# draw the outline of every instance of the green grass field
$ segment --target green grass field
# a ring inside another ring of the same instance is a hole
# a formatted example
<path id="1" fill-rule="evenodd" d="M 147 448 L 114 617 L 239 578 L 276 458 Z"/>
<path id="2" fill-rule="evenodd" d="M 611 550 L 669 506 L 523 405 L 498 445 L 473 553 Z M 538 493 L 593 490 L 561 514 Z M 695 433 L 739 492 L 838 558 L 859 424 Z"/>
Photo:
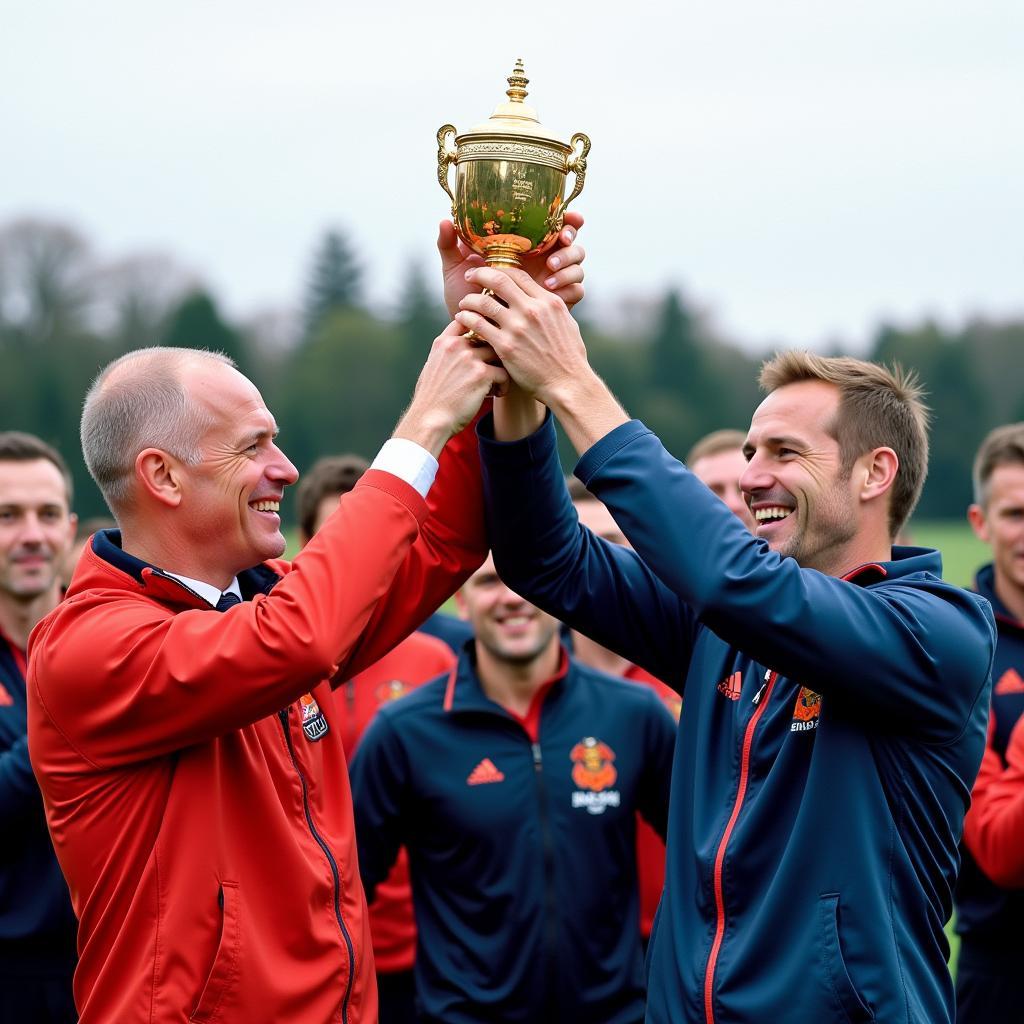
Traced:
<path id="1" fill-rule="evenodd" d="M 990 560 L 989 549 L 975 536 L 965 519 L 961 521 L 949 520 L 925 520 L 910 523 L 910 542 L 916 545 L 936 548 L 942 553 L 944 579 L 961 586 L 972 585 L 974 574 L 978 567 Z"/>

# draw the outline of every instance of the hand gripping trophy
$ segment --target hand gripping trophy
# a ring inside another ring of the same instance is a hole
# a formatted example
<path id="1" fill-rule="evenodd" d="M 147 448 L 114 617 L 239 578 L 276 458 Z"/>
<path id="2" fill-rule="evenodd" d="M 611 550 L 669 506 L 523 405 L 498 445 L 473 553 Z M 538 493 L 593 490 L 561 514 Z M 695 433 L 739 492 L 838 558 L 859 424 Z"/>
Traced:
<path id="1" fill-rule="evenodd" d="M 460 135 L 450 123 L 438 129 L 438 181 L 452 200 L 452 217 L 459 237 L 491 266 L 520 266 L 520 258 L 545 252 L 554 243 L 562 227 L 565 208 L 583 190 L 590 139 L 577 132 L 568 144 L 544 132 L 534 109 L 524 103 L 527 83 L 522 60 L 518 60 L 509 81 L 508 101 L 499 105 L 488 120 Z M 567 200 L 564 196 L 568 172 L 576 175 L 573 189 Z M 448 182 L 450 163 L 457 167 L 454 195 Z M 449 136 L 455 136 L 454 150 L 449 144 Z"/>

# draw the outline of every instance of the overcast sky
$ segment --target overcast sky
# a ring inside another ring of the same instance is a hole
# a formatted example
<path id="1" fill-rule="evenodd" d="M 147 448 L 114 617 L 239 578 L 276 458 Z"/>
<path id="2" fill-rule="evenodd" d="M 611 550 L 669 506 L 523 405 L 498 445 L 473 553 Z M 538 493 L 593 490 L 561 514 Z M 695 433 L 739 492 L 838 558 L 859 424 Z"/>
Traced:
<path id="1" fill-rule="evenodd" d="M 202 275 L 233 316 L 298 303 L 313 247 L 329 225 L 347 229 L 365 259 L 370 295 L 383 306 L 393 295 L 410 258 L 433 262 L 433 239 L 448 202 L 436 183 L 435 130 L 447 120 L 465 130 L 488 116 L 503 94 L 514 59 L 523 57 L 541 123 L 563 137 L 585 130 L 593 142 L 585 191 L 575 205 L 587 216 L 588 288 L 595 305 L 680 284 L 724 333 L 745 345 L 862 343 L 881 318 L 910 323 L 931 314 L 953 324 L 970 314 L 1022 315 L 1024 266 L 1024 4 L 1019 0 L 861 0 L 856 5 L 814 0 L 716 3 L 506 3 L 441 5 L 399 0 L 370 3 L 97 0 L 87 3 L 7 0 L 0 16 L 0 223 L 27 213 L 67 220 L 109 258 L 162 249 Z"/>

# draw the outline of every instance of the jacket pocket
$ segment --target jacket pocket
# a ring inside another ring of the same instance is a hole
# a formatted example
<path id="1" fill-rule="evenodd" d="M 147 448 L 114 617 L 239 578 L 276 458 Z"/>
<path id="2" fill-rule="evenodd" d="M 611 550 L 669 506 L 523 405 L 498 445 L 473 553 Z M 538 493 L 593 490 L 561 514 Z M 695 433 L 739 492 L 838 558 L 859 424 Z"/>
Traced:
<path id="1" fill-rule="evenodd" d="M 235 986 L 239 970 L 240 938 L 240 901 L 237 882 L 221 882 L 220 901 L 222 905 L 222 919 L 220 940 L 198 1004 L 190 1019 L 193 1024 L 211 1024 L 215 1021 L 224 998 Z"/>
<path id="2" fill-rule="evenodd" d="M 845 1020 L 853 1024 L 875 1021 L 875 1017 L 870 1008 L 863 1002 L 850 977 L 841 950 L 839 930 L 839 909 L 840 897 L 837 892 L 821 895 L 819 902 L 819 930 L 826 985 Z"/>

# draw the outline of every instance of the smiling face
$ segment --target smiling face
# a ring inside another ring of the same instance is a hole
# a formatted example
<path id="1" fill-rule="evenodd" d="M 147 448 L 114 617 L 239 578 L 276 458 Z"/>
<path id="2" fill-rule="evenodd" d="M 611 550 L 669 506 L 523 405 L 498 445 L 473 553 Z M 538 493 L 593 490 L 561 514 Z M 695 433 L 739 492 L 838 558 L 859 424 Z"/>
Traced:
<path id="1" fill-rule="evenodd" d="M 466 582 L 455 597 L 463 618 L 467 619 L 473 627 L 477 642 L 495 660 L 509 664 L 523 666 L 535 661 L 557 641 L 558 621 L 518 596 L 501 581 L 496 571 L 492 557 L 488 556 L 487 560 Z"/>
<path id="2" fill-rule="evenodd" d="M 785 557 L 794 557 L 800 565 L 837 576 L 857 564 L 851 553 L 860 528 L 860 507 L 851 473 L 843 471 L 838 441 L 828 431 L 838 412 L 839 392 L 833 385 L 818 381 L 803 381 L 778 388 L 767 396 L 755 412 L 743 451 L 748 463 L 739 483 L 755 521 L 754 535 L 766 540 L 774 551 Z"/>
<path id="3" fill-rule="evenodd" d="M 33 600 L 55 588 L 63 559 L 73 542 L 75 520 L 69 511 L 65 481 L 58 467 L 47 459 L 0 461 L 0 598 L 23 602 Z"/>
<path id="4" fill-rule="evenodd" d="M 180 467 L 184 487 L 179 513 L 184 513 L 188 539 L 203 556 L 212 583 L 265 560 L 280 557 L 286 546 L 279 513 L 283 489 L 297 480 L 297 471 L 274 441 L 278 427 L 255 386 L 238 371 L 224 364 L 208 362 L 193 364 L 182 373 L 183 384 L 212 423 L 200 438 L 201 461 L 198 465 Z"/>
<path id="5" fill-rule="evenodd" d="M 1024 463 L 1005 463 L 996 466 L 991 473 L 986 490 L 987 499 L 986 506 L 972 505 L 969 511 L 969 519 L 977 535 L 992 548 L 997 590 L 1006 604 L 1015 608 L 1024 607 Z"/>

